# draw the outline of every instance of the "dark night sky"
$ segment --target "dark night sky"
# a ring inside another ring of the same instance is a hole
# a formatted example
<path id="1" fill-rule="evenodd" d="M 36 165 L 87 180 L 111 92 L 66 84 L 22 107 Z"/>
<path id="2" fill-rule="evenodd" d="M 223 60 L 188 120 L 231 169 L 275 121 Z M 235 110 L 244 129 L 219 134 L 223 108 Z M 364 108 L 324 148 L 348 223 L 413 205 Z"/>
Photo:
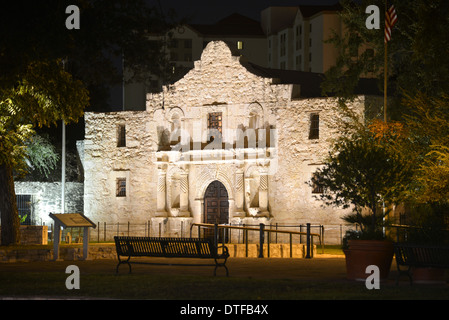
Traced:
<path id="1" fill-rule="evenodd" d="M 337 3 L 339 0 L 223 0 L 225 1 L 210 0 L 148 0 L 150 5 L 158 5 L 160 3 L 165 12 L 169 7 L 174 8 L 180 17 L 188 16 L 192 17 L 191 23 L 205 23 L 205 24 L 218 22 L 218 20 L 236 12 L 259 21 L 261 11 L 270 6 L 288 6 L 311 5 L 328 5 Z"/>
<path id="2" fill-rule="evenodd" d="M 338 2 L 338 0 L 225 0 L 221 1 L 213 0 L 146 0 L 150 6 L 156 5 L 157 6 L 161 5 L 164 11 L 167 12 L 169 8 L 174 8 L 180 18 L 190 17 L 189 23 L 210 24 L 214 23 L 221 19 L 234 13 L 239 13 L 255 20 L 260 20 L 260 12 L 270 6 L 288 6 L 311 5 L 330 5 Z M 113 110 L 121 110 L 122 102 L 122 87 L 119 85 L 112 88 L 110 92 L 110 103 Z M 69 141 L 72 145 L 76 140 L 83 139 L 84 133 L 82 120 L 77 124 L 71 125 L 67 132 Z M 60 135 L 60 127 L 50 134 Z M 116 64 L 121 65 L 121 58 Z"/>
<path id="3" fill-rule="evenodd" d="M 180 18 L 184 18 L 189 17 L 188 23 L 208 24 L 212 24 L 223 18 L 235 13 L 239 13 L 255 20 L 260 21 L 260 17 L 261 11 L 271 6 L 288 6 L 311 5 L 330 5 L 339 2 L 339 0 L 226 0 L 222 1 L 212 0 L 146 0 L 149 6 L 161 6 L 163 11 L 167 13 L 170 8 L 175 10 Z M 120 109 L 122 104 L 122 91 L 121 86 L 116 86 L 111 91 L 110 104 L 114 109 Z M 120 69 L 121 60 L 117 62 Z"/>

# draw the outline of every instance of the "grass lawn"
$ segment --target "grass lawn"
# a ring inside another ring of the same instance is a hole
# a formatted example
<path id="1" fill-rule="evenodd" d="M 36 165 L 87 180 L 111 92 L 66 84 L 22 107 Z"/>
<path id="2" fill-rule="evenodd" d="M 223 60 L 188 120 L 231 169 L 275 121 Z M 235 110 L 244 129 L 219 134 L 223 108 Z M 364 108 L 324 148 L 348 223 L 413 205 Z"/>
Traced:
<path id="1" fill-rule="evenodd" d="M 336 300 L 359 299 L 409 300 L 413 299 L 449 300 L 449 284 L 410 286 L 407 279 L 403 279 L 399 286 L 395 285 L 394 274 L 377 290 L 368 290 L 363 282 L 345 280 L 344 258 L 318 258 L 306 260 L 301 259 L 287 260 L 253 259 L 247 266 L 245 258 L 233 258 L 234 269 L 230 268 L 230 277 L 224 277 L 222 273 L 215 277 L 211 275 L 211 270 L 196 273 L 183 272 L 187 266 L 176 269 L 148 269 L 142 266 L 131 274 L 127 274 L 127 267 L 123 266 L 119 275 L 114 274 L 116 261 L 65 261 L 66 265 L 70 264 L 81 265 L 80 290 L 68 290 L 64 284 L 69 275 L 64 272 L 65 265 L 52 262 L 28 263 L 19 263 L 15 265 L 0 264 L 0 297 L 34 297 L 140 299 L 173 300 L 298 300 Z M 340 246 L 325 246 L 324 254 L 343 255 Z M 255 274 L 251 271 L 259 267 L 266 268 Z M 264 277 L 268 273 L 274 273 L 276 277 Z M 336 260 L 335 269 L 328 264 Z M 317 250 L 318 256 L 322 252 L 320 246 Z M 304 277 L 296 276 L 299 271 Z"/>
<path id="2" fill-rule="evenodd" d="M 65 285 L 68 274 L 57 272 L 1 272 L 0 277 L 0 297 L 25 297 L 29 296 L 66 297 L 116 298 L 121 299 L 171 299 L 194 300 L 259 300 L 340 299 L 449 299 L 448 285 L 419 285 L 409 286 L 406 281 L 397 286 L 392 283 L 381 284 L 381 290 L 367 290 L 364 283 L 345 280 L 334 281 L 278 279 L 261 279 L 234 277 L 222 277 L 187 275 L 159 274 L 135 274 L 91 273 L 81 275 L 80 290 L 68 290 Z"/>
<path id="3" fill-rule="evenodd" d="M 318 244 L 316 250 L 318 255 L 319 254 L 325 253 L 324 254 L 340 255 L 344 255 L 344 253 L 340 245 L 325 245 L 324 248 L 324 253 L 321 246 L 319 245 Z"/>

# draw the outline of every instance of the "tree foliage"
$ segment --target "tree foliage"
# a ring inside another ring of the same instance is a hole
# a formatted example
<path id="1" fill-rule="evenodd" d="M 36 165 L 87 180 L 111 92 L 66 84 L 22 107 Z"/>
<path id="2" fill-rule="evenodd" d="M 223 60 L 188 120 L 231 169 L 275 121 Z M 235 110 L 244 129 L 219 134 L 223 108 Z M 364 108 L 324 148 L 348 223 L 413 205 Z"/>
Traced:
<path id="1" fill-rule="evenodd" d="M 449 22 L 449 2 L 444 0 L 417 0 L 413 1 L 401 0 L 395 0 L 394 4 L 398 18 L 397 24 L 393 27 L 392 38 L 388 43 L 388 92 L 392 106 L 390 110 L 390 117 L 399 119 L 406 110 L 403 105 L 399 108 L 405 92 L 422 92 L 433 97 L 449 91 L 449 61 L 448 56 L 449 40 L 446 29 Z M 341 35 L 335 33 L 328 41 L 337 47 L 339 54 L 336 65 L 328 70 L 322 87 L 324 94 L 334 94 L 344 99 L 352 98 L 359 78 L 364 77 L 373 77 L 379 79 L 379 89 L 383 90 L 384 68 L 384 55 L 385 51 L 384 38 L 385 0 L 363 0 L 356 5 L 354 1 L 348 0 L 342 0 L 343 9 L 340 15 L 345 29 Z M 367 29 L 365 23 L 367 16 L 365 10 L 368 5 L 377 5 L 380 10 L 380 29 Z"/>
<path id="2" fill-rule="evenodd" d="M 417 183 L 411 193 L 416 202 L 426 203 L 449 204 L 449 96 L 445 95 L 433 98 L 420 93 L 413 96 L 407 96 L 404 102 L 412 112 L 405 118 L 405 124 L 409 132 L 408 139 L 404 141 L 404 153 L 410 154 L 416 167 L 415 179 Z"/>
<path id="3" fill-rule="evenodd" d="M 24 163 L 27 154 L 26 143 L 34 132 L 33 128 L 51 125 L 62 119 L 68 123 L 76 121 L 83 115 L 83 111 L 89 100 L 88 92 L 80 80 L 76 80 L 68 73 L 63 70 L 60 61 L 32 61 L 21 78 L 12 86 L 0 87 L 0 162 L 11 166 L 17 170 L 23 170 L 27 167 Z"/>
<path id="4" fill-rule="evenodd" d="M 33 135 L 26 144 L 27 153 L 26 158 L 26 162 L 29 168 L 28 172 L 33 173 L 35 172 L 34 176 L 40 177 L 39 178 L 34 181 L 42 181 L 49 178 L 51 172 L 55 169 L 60 158 L 56 150 L 55 146 L 50 142 L 49 136 Z"/>
<path id="5" fill-rule="evenodd" d="M 409 207 L 425 209 L 419 211 L 421 215 L 426 210 L 429 217 L 436 207 L 438 212 L 447 211 L 449 195 L 449 100 L 447 94 L 449 90 L 449 39 L 446 31 L 449 20 L 449 2 L 442 0 L 418 0 L 414 1 L 396 0 L 394 4 L 399 21 L 392 29 L 392 39 L 387 43 L 388 79 L 388 123 L 373 119 L 367 119 L 367 124 L 360 122 L 347 129 L 354 141 L 344 140 L 338 141 L 326 165 L 327 182 L 336 192 L 335 204 L 364 204 L 374 210 L 373 201 L 367 202 L 369 194 L 366 181 L 368 169 L 362 165 L 369 165 L 381 176 L 388 174 L 376 182 L 377 200 L 404 201 Z M 323 93 L 338 96 L 343 107 L 345 101 L 354 98 L 357 81 L 363 77 L 373 77 L 378 79 L 379 90 L 383 91 L 385 46 L 384 37 L 385 2 L 378 0 L 365 0 L 359 1 L 343 0 L 341 16 L 345 30 L 342 34 L 335 33 L 329 41 L 338 47 L 339 55 L 336 65 L 327 71 L 322 86 Z M 365 23 L 368 16 L 364 9 L 369 5 L 377 5 L 380 9 L 380 29 L 367 30 Z M 357 195 L 357 184 L 361 193 Z M 347 162 L 347 167 L 340 164 Z"/>
<path id="6" fill-rule="evenodd" d="M 152 58 L 161 56 L 162 52 L 148 39 L 148 32 L 158 32 L 170 27 L 155 9 L 147 6 L 144 0 L 127 1 L 123 0 L 81 0 L 75 1 L 61 0 L 30 1 L 19 0 L 9 3 L 8 8 L 0 11 L 0 206 L 2 225 L 2 245 L 18 242 L 18 218 L 14 191 L 13 170 L 25 169 L 26 149 L 26 142 L 33 134 L 36 127 L 55 125 L 62 119 L 65 123 L 77 122 L 89 104 L 90 93 L 101 92 L 98 88 L 121 81 L 122 77 L 114 64 L 114 57 L 122 54 L 126 56 L 128 68 L 135 71 L 134 76 L 159 68 Z M 77 5 L 80 10 L 80 30 L 68 30 L 65 25 L 65 21 L 68 16 L 65 12 L 68 5 Z M 104 104 L 105 95 L 93 101 L 97 104 Z"/>
<path id="7" fill-rule="evenodd" d="M 398 134 L 389 128 L 379 128 L 379 123 L 375 122 L 368 125 L 361 123 L 354 125 L 355 130 L 337 139 L 322 168 L 318 170 L 316 175 L 311 182 L 321 187 L 326 191 L 319 197 L 328 205 L 333 205 L 345 208 L 352 207 L 355 215 L 350 215 L 346 220 L 361 225 L 364 232 L 372 235 L 378 233 L 380 224 L 384 215 L 379 209 L 383 204 L 387 206 L 403 199 L 411 181 L 412 169 L 407 160 L 399 153 L 395 152 L 394 147 L 389 143 L 389 139 Z M 363 213 L 368 208 L 368 214 Z"/>

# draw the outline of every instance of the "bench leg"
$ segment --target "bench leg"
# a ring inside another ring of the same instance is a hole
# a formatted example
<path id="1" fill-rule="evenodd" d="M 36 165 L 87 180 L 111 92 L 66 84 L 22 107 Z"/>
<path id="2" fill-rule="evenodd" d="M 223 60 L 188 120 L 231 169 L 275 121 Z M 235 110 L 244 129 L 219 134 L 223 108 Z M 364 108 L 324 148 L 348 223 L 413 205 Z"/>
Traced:
<path id="1" fill-rule="evenodd" d="M 407 275 L 409 277 L 410 285 L 414 284 L 413 283 L 412 276 L 410 270 L 411 272 L 411 268 L 410 265 L 406 271 L 400 269 L 399 265 L 397 265 L 398 273 L 398 274 L 396 278 L 396 284 L 397 286 L 399 281 L 399 277 L 403 274 Z"/>
<path id="2" fill-rule="evenodd" d="M 119 266 L 122 264 L 127 263 L 129 268 L 129 273 L 131 273 L 131 264 L 129 263 L 130 257 L 127 257 L 129 258 L 125 261 L 120 260 L 120 259 L 119 257 L 119 262 L 116 267 L 116 274 L 118 274 Z"/>
<path id="3" fill-rule="evenodd" d="M 226 261 L 226 259 L 223 263 L 219 263 L 216 258 L 215 261 L 214 277 L 215 275 L 216 277 L 216 272 L 218 267 L 224 267 L 226 271 L 226 275 L 227 277 L 229 276 L 229 272 L 227 266 L 225 265 Z"/>

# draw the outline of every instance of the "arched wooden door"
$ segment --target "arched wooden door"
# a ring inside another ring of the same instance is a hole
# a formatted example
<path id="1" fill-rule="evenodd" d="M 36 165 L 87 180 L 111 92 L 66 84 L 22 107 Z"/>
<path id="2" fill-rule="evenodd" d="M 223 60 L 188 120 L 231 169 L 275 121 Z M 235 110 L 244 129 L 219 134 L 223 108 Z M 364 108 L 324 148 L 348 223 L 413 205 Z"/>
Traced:
<path id="1" fill-rule="evenodd" d="M 229 223 L 229 207 L 228 194 L 226 188 L 220 181 L 216 180 L 209 184 L 206 190 L 204 198 L 204 222 L 212 224 L 225 224 Z M 209 230 L 205 229 L 207 230 L 205 234 L 206 237 L 213 237 L 213 229 Z M 219 232 L 219 241 L 222 241 L 223 232 Z M 227 240 L 227 235 L 225 241 Z"/>

